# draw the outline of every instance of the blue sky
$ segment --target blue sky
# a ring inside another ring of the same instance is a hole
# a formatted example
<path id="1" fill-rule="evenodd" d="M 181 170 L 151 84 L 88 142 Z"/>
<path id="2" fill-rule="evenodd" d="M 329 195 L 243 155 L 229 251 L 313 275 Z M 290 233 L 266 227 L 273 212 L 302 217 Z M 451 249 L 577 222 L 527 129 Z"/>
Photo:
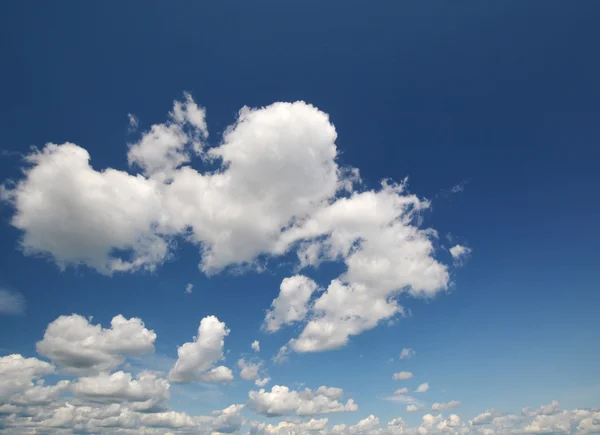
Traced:
<path id="1" fill-rule="evenodd" d="M 597 368 L 600 319 L 596 247 L 600 242 L 598 189 L 600 66 L 597 56 L 599 3 L 595 2 L 313 2 L 67 2 L 56 3 L 4 2 L 0 7 L 2 61 L 0 175 L 5 187 L 0 208 L 0 356 L 0 431 L 29 434 L 35 428 L 61 434 L 81 430 L 73 421 L 59 424 L 47 416 L 62 409 L 117 407 L 138 425 L 117 427 L 106 433 L 307 432 L 306 421 L 328 419 L 324 433 L 407 433 L 418 430 L 464 433 L 599 433 L 600 379 Z M 121 371 L 135 375 L 159 370 L 152 380 L 169 384 L 167 400 L 144 394 L 161 405 L 142 414 L 125 388 L 107 398 L 84 381 Z M 138 323 L 108 346 L 92 326 L 80 341 L 65 338 L 75 325 L 48 335 L 50 324 L 75 313 L 84 321 L 107 329 L 117 314 Z M 269 393 L 275 385 L 303 391 L 305 404 L 321 398 L 337 412 L 300 412 L 295 404 L 273 417 L 261 405 L 283 406 L 284 397 Z M 205 338 L 214 333 L 217 340 L 190 356 L 190 369 L 174 370 L 180 346 L 193 340 L 202 319 L 209 318 Z M 69 379 L 45 404 L 24 403 L 24 396 L 41 378 L 47 387 Z M 106 365 L 81 368 L 65 355 L 92 358 L 82 343 L 87 336 Z M 271 378 L 263 388 L 242 377 L 239 359 L 261 364 L 259 379 Z M 264 326 L 273 302 L 280 307 L 274 333 Z M 301 275 L 308 281 L 293 281 L 288 299 L 279 294 L 283 279 Z M 299 259 L 311 245 L 317 251 L 311 265 L 299 269 Z M 194 422 L 178 427 L 165 412 L 168 407 Z M 232 372 L 208 383 L 206 373 L 221 365 Z M 438 412 L 431 404 L 459 401 L 459 407 Z M 97 419 L 81 423 L 89 433 L 102 432 Z M 342 388 L 343 394 L 318 395 L 319 386 Z M 290 351 L 282 364 L 272 360 L 283 345 Z M 407 422 L 401 432 L 386 424 L 397 417 Z M 25 406 L 35 418 L 27 424 L 17 411 Z M 338 277 L 342 283 L 336 301 L 329 286 Z M 415 374 L 410 380 L 391 380 L 401 370 Z M 409 389 L 400 400 L 387 400 L 401 387 Z M 411 358 L 398 359 L 403 348 L 415 350 Z M 419 394 L 413 390 L 426 381 L 430 389 Z M 465 247 L 464 255 L 451 255 L 454 246 Z M 24 374 L 18 389 L 14 384 L 15 372 Z M 406 406 L 416 400 L 418 410 L 408 413 Z M 38 155 L 49 142 L 60 146 Z M 135 351 L 125 342 L 146 343 Z M 321 231 L 311 235 L 309 221 Z M 394 209 L 403 200 L 412 207 Z M 358 168 L 360 180 L 348 168 Z M 347 236 L 353 248 L 343 248 Z"/>

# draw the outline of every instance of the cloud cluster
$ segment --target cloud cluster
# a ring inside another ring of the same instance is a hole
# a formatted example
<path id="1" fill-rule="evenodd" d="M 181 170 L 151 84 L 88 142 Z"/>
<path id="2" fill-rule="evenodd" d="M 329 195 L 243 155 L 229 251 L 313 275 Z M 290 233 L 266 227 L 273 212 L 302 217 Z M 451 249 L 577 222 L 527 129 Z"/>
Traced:
<path id="1" fill-rule="evenodd" d="M 338 165 L 337 133 L 327 114 L 304 102 L 276 103 L 258 109 L 242 107 L 235 122 L 226 129 L 218 145 L 209 147 L 206 113 L 187 93 L 182 101 L 175 101 L 166 121 L 152 126 L 127 151 L 130 172 L 110 168 L 100 169 L 90 166 L 91 155 L 82 147 L 72 143 L 50 144 L 27 155 L 23 178 L 4 188 L 3 199 L 11 203 L 15 212 L 10 223 L 22 232 L 21 246 L 26 254 L 41 254 L 50 258 L 61 268 L 84 265 L 104 274 L 155 269 L 170 256 L 174 241 L 181 238 L 198 246 L 201 254 L 200 269 L 210 275 L 229 266 L 263 268 L 263 257 L 297 253 L 299 269 L 313 267 L 327 261 L 342 262 L 346 271 L 323 287 L 325 291 L 311 302 L 318 285 L 303 274 L 286 278 L 266 317 L 264 327 L 271 333 L 292 322 L 306 322 L 300 336 L 290 341 L 288 348 L 297 352 L 313 352 L 343 347 L 351 337 L 376 326 L 380 322 L 405 312 L 397 300 L 400 294 L 431 298 L 448 287 L 449 271 L 435 256 L 436 230 L 420 227 L 420 213 L 429 207 L 429 202 L 407 192 L 406 182 L 383 181 L 378 189 L 360 189 L 359 170 Z M 199 170 L 192 166 L 192 159 L 209 169 Z"/>
<path id="2" fill-rule="evenodd" d="M 45 332 L 42 340 L 37 343 L 36 348 L 38 353 L 48 358 L 66 372 L 82 374 L 105 372 L 116 368 L 124 361 L 125 357 L 144 354 L 153 352 L 156 335 L 152 330 L 147 329 L 141 319 L 137 318 L 127 319 L 121 315 L 116 316 L 112 319 L 110 328 L 104 328 L 100 325 L 93 325 L 83 316 L 74 314 L 67 316 L 61 316 L 49 324 Z"/>
<path id="3" fill-rule="evenodd" d="M 255 412 L 269 417 L 276 416 L 292 415 L 303 416 L 312 416 L 322 414 L 342 412 L 351 412 L 356 411 L 358 407 L 351 398 L 344 403 L 339 401 L 343 395 L 343 390 L 339 388 L 330 388 L 323 386 L 314 391 L 308 388 L 301 391 L 292 390 L 285 386 L 274 385 L 269 392 L 263 389 L 256 391 L 250 391 L 248 395 L 249 397 L 248 404 Z"/>

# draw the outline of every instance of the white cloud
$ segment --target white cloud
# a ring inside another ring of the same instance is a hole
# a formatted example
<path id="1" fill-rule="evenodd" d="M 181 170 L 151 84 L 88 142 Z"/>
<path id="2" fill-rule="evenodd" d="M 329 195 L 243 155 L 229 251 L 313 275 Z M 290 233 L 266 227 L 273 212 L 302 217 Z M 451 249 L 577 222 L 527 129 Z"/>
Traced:
<path id="1" fill-rule="evenodd" d="M 455 265 L 462 265 L 464 262 L 470 255 L 472 251 L 470 248 L 460 245 L 456 245 L 450 248 L 450 253 L 455 262 Z"/>
<path id="2" fill-rule="evenodd" d="M 273 357 L 273 361 L 277 364 L 282 364 L 286 361 L 287 361 L 290 351 L 288 347 L 289 346 L 283 345 L 279 350 L 277 354 Z"/>
<path id="3" fill-rule="evenodd" d="M 403 388 L 397 389 L 394 393 L 394 395 L 403 395 L 407 393 L 408 393 L 408 388 L 404 387 Z"/>
<path id="4" fill-rule="evenodd" d="M 255 385 L 259 387 L 263 387 L 267 385 L 271 380 L 271 378 L 270 377 L 267 377 L 263 378 L 259 378 L 255 380 Z"/>
<path id="5" fill-rule="evenodd" d="M 399 356 L 400 360 L 402 360 L 410 358 L 416 354 L 416 352 L 411 348 L 403 348 Z"/>
<path id="6" fill-rule="evenodd" d="M 418 411 L 422 409 L 422 406 L 415 404 L 409 404 L 408 406 L 407 404 L 406 411 L 409 412 L 414 412 Z"/>
<path id="7" fill-rule="evenodd" d="M 213 432 L 222 433 L 233 433 L 239 430 L 244 420 L 240 412 L 244 409 L 244 404 L 236 404 L 219 411 L 213 412 L 213 415 L 217 417 L 215 419 L 211 424 L 211 428 Z"/>
<path id="8" fill-rule="evenodd" d="M 494 418 L 501 416 L 501 414 L 495 409 L 489 409 L 478 415 L 468 422 L 475 426 L 489 424 L 493 421 Z"/>
<path id="9" fill-rule="evenodd" d="M 420 384 L 415 391 L 415 392 L 420 393 L 428 391 L 429 387 L 429 385 L 426 381 L 425 383 Z"/>
<path id="10" fill-rule="evenodd" d="M 193 285 L 192 283 L 188 283 L 186 286 L 185 291 L 186 294 L 191 294 L 193 289 Z"/>
<path id="11" fill-rule="evenodd" d="M 252 429 L 250 433 L 260 435 L 291 435 L 302 434 L 325 431 L 328 420 L 326 417 L 322 419 L 313 419 L 303 422 L 296 422 L 280 421 L 277 425 L 267 424 L 260 422 L 251 422 Z"/>
<path id="12" fill-rule="evenodd" d="M 278 297 L 272 301 L 271 308 L 266 314 L 263 327 L 267 332 L 275 332 L 285 325 L 304 320 L 308 312 L 308 304 L 312 295 L 318 287 L 313 280 L 302 275 L 297 275 L 283 279 Z"/>
<path id="13" fill-rule="evenodd" d="M 104 274 L 141 269 L 154 269 L 169 256 L 171 238 L 185 233 L 187 241 L 200 245 L 202 255 L 201 268 L 205 273 L 214 273 L 229 265 L 252 264 L 261 253 L 282 254 L 277 244 L 283 228 L 310 215 L 347 183 L 337 164 L 336 132 L 325 113 L 303 102 L 274 104 L 260 109 L 242 108 L 236 123 L 227 129 L 219 146 L 205 151 L 202 142 L 207 135 L 204 113 L 187 94 L 184 102 L 175 102 L 168 122 L 155 125 L 130 147 L 127 158 L 131 164 L 142 169 L 142 176 L 113 169 L 98 171 L 90 166 L 88 151 L 74 144 L 49 144 L 28 156 L 29 167 L 14 188 L 6 188 L 3 198 L 12 203 L 16 211 L 11 223 L 23 232 L 22 246 L 27 254 L 47 254 L 61 267 L 86 265 Z M 203 174 L 188 165 L 195 154 L 206 160 L 220 162 L 222 170 Z"/>
<path id="14" fill-rule="evenodd" d="M 71 387 L 74 394 L 91 402 L 106 403 L 133 403 L 133 409 L 137 411 L 145 411 L 166 408 L 166 402 L 170 397 L 169 390 L 170 386 L 167 380 L 159 378 L 153 373 L 146 371 L 140 372 L 133 380 L 131 374 L 119 371 L 110 375 L 106 374 L 101 374 L 90 377 L 80 377 Z"/>
<path id="15" fill-rule="evenodd" d="M 112 370 L 122 363 L 126 357 L 154 352 L 155 331 L 146 329 L 143 322 L 138 318 L 127 319 L 121 315 L 117 315 L 112 319 L 110 328 L 104 328 L 100 325 L 93 325 L 85 318 L 76 314 L 68 316 L 61 316 L 49 324 L 42 340 L 37 343 L 36 348 L 39 354 L 47 357 L 67 372 L 82 374 Z"/>
<path id="16" fill-rule="evenodd" d="M 462 403 L 459 401 L 454 400 L 444 403 L 433 403 L 431 409 L 434 411 L 443 411 L 459 407 Z"/>
<path id="17" fill-rule="evenodd" d="M 263 389 L 256 391 L 250 391 L 249 396 L 248 405 L 258 413 L 267 416 L 281 416 L 285 415 L 312 416 L 322 414 L 340 412 L 349 412 L 356 411 L 358 407 L 351 398 L 344 404 L 338 400 L 343 392 L 339 389 L 329 389 L 323 386 L 313 392 L 312 390 L 307 388 L 302 391 L 291 390 L 285 386 L 276 385 L 272 387 L 270 392 Z"/>
<path id="18" fill-rule="evenodd" d="M 254 350 L 256 352 L 260 352 L 260 344 L 258 340 L 254 340 L 251 345 L 252 350 Z"/>
<path id="19" fill-rule="evenodd" d="M 379 419 L 375 416 L 371 414 L 366 418 L 361 420 L 356 424 L 349 427 L 349 432 L 352 434 L 362 434 L 367 433 L 376 428 L 379 424 Z"/>
<path id="20" fill-rule="evenodd" d="M 22 294 L 16 292 L 12 292 L 4 289 L 0 289 L 0 314 L 23 314 L 25 310 L 25 300 Z"/>
<path id="21" fill-rule="evenodd" d="M 392 377 L 393 380 L 406 380 L 410 379 L 414 376 L 413 373 L 405 371 L 401 371 L 401 372 L 394 373 Z"/>
<path id="22" fill-rule="evenodd" d="M 0 357 L 0 404 L 6 401 L 15 394 L 24 392 L 33 386 L 33 380 L 38 379 L 51 373 L 54 371 L 54 366 L 48 363 L 35 358 L 26 358 L 19 354 L 14 354 Z"/>
<path id="23" fill-rule="evenodd" d="M 240 378 L 251 381 L 257 381 L 259 378 L 259 373 L 261 370 L 263 364 L 262 361 L 254 362 L 250 362 L 243 358 L 238 360 L 238 366 L 240 369 Z M 269 381 L 267 380 L 265 383 Z"/>
<path id="24" fill-rule="evenodd" d="M 208 382 L 213 381 L 222 381 L 231 380 L 232 377 L 230 369 L 223 367 L 214 367 L 218 361 L 223 359 L 224 338 L 230 333 L 224 322 L 220 322 L 216 316 L 207 316 L 201 320 L 197 335 L 192 342 L 187 342 L 178 348 L 178 358 L 174 366 L 169 373 L 168 379 L 174 383 L 184 383 L 195 382 L 203 380 Z"/>
<path id="25" fill-rule="evenodd" d="M 130 132 L 134 132 L 137 130 L 139 123 L 138 119 L 134 114 L 130 113 L 127 114 L 129 124 L 129 128 Z"/>

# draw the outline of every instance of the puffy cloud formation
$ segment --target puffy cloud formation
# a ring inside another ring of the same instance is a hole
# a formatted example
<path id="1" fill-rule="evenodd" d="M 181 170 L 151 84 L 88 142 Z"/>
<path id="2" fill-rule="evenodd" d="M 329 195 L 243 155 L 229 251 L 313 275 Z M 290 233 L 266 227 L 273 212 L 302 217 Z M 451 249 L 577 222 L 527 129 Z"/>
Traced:
<path id="1" fill-rule="evenodd" d="M 260 352 L 260 344 L 258 340 L 254 340 L 251 345 L 252 350 L 254 350 L 256 352 Z"/>
<path id="2" fill-rule="evenodd" d="M 405 371 L 401 371 L 401 372 L 394 373 L 392 377 L 393 380 L 405 380 L 410 379 L 414 376 L 413 373 Z"/>
<path id="3" fill-rule="evenodd" d="M 103 403 L 130 403 L 135 411 L 146 411 L 166 408 L 165 402 L 170 398 L 169 390 L 170 386 L 167 380 L 158 378 L 156 374 L 146 371 L 140 372 L 134 381 L 131 374 L 120 371 L 110 375 L 102 374 L 90 377 L 81 377 L 73 384 L 71 390 L 76 396 L 92 402 Z"/>
<path id="4" fill-rule="evenodd" d="M 302 391 L 291 390 L 285 386 L 274 385 L 270 392 L 263 389 L 256 391 L 250 391 L 249 396 L 248 405 L 257 413 L 271 417 L 276 416 L 290 415 L 294 414 L 300 416 L 312 416 L 323 414 L 341 412 L 352 412 L 357 410 L 358 407 L 351 398 L 344 404 L 338 400 L 343 394 L 343 390 L 336 388 L 329 388 L 322 386 L 314 391 L 308 388 Z"/>
<path id="5" fill-rule="evenodd" d="M 35 358 L 26 358 L 17 354 L 5 356 L 0 358 L 0 404 L 6 403 L 14 395 L 18 393 L 22 393 L 33 387 L 34 387 L 33 380 L 41 378 L 53 372 L 55 367 L 48 363 Z"/>
<path id="6" fill-rule="evenodd" d="M 282 421 L 276 425 L 266 424 L 263 422 L 251 422 L 251 434 L 262 435 L 284 435 L 301 434 L 325 431 L 328 420 L 326 417 L 322 419 L 313 419 L 303 422 L 294 422 Z"/>
<path id="7" fill-rule="evenodd" d="M 226 327 L 225 323 L 219 321 L 217 317 L 213 316 L 207 316 L 201 320 L 198 331 L 198 335 L 195 337 L 193 342 L 187 342 L 178 348 L 178 358 L 174 366 L 169 373 L 168 377 L 171 382 L 176 383 L 185 383 L 202 381 L 209 382 L 216 382 L 229 381 L 233 379 L 233 374 L 229 368 L 222 366 L 215 367 L 216 363 L 223 359 L 224 338 L 231 332 Z"/>
<path id="8" fill-rule="evenodd" d="M 121 364 L 127 356 L 139 355 L 153 352 L 156 335 L 153 330 L 148 330 L 140 318 L 133 318 L 127 319 L 121 315 L 117 315 L 112 319 L 110 328 L 104 328 L 100 325 L 93 325 L 85 318 L 76 314 L 68 316 L 61 316 L 49 324 L 42 340 L 37 343 L 36 348 L 39 354 L 47 357 L 65 371 L 78 374 L 93 373 L 112 370 Z"/>
<path id="9" fill-rule="evenodd" d="M 238 366 L 240 369 L 240 377 L 245 380 L 254 381 L 256 386 L 263 387 L 270 382 L 271 378 L 267 377 L 260 378 L 260 373 L 265 371 L 262 369 L 263 363 L 262 361 L 254 362 L 250 362 L 243 358 L 238 360 Z"/>
<path id="10" fill-rule="evenodd" d="M 22 232 L 21 246 L 26 254 L 45 254 L 61 268 L 84 265 L 106 274 L 144 269 L 153 270 L 170 257 L 173 239 L 181 236 L 199 247 L 201 255 L 200 269 L 209 275 L 229 266 L 262 268 L 262 256 L 280 256 L 296 251 L 300 267 L 316 266 L 325 261 L 341 261 L 346 269 L 311 305 L 307 303 L 317 285 L 306 278 L 295 291 L 286 292 L 286 285 L 298 285 L 298 276 L 289 278 L 265 319 L 265 328 L 271 332 L 290 322 L 307 321 L 300 335 L 287 346 L 296 352 L 314 352 L 343 347 L 351 337 L 404 312 L 396 299 L 400 294 L 431 298 L 448 287 L 448 268 L 435 259 L 435 230 L 419 227 L 419 215 L 430 203 L 406 192 L 406 184 L 384 181 L 378 189 L 358 190 L 360 176 L 356 168 L 343 168 L 338 164 L 337 133 L 327 114 L 304 102 L 278 103 L 256 109 L 242 107 L 234 124 L 227 128 L 219 145 L 207 146 L 206 109 L 199 107 L 187 93 L 183 101 L 175 101 L 166 122 L 154 125 L 129 147 L 127 156 L 132 172 L 108 168 L 100 170 L 91 166 L 89 152 L 74 143 L 50 144 L 28 156 L 23 178 L 5 189 L 3 196 L 16 210 L 10 222 Z M 218 169 L 201 171 L 191 167 L 193 157 Z"/>
<path id="11" fill-rule="evenodd" d="M 186 286 L 185 291 L 186 294 L 191 294 L 193 290 L 193 285 L 192 283 L 188 283 Z"/>
<path id="12" fill-rule="evenodd" d="M 349 432 L 353 434 L 361 434 L 368 433 L 374 429 L 379 425 L 379 419 L 375 416 L 371 414 L 366 418 L 361 420 L 356 424 L 349 427 Z"/>
<path id="13" fill-rule="evenodd" d="M 277 331 L 283 326 L 304 320 L 308 312 L 308 304 L 312 295 L 318 287 L 313 280 L 302 275 L 297 275 L 284 279 L 281 284 L 279 296 L 271 303 L 271 309 L 267 312 L 263 326 L 266 331 L 271 332 Z"/>
<path id="14" fill-rule="evenodd" d="M 416 354 L 416 352 L 411 348 L 403 348 L 399 356 L 400 360 L 402 360 L 410 358 Z"/>
<path id="15" fill-rule="evenodd" d="M 25 310 L 25 301 L 24 297 L 20 293 L 14 292 L 9 291 L 4 289 L 0 289 L 0 314 L 22 314 Z"/>

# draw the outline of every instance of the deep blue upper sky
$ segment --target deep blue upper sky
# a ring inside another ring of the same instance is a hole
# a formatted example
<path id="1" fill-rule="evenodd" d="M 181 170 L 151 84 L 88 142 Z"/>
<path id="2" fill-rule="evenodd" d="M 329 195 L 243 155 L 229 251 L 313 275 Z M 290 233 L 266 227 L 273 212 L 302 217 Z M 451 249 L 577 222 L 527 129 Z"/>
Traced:
<path id="1" fill-rule="evenodd" d="M 402 301 L 414 314 L 393 327 L 381 326 L 356 337 L 341 351 L 292 356 L 286 365 L 269 368 L 275 384 L 335 385 L 353 393 L 361 409 L 350 423 L 380 409 L 382 419 L 404 413 L 404 407 L 379 400 L 396 366 L 384 364 L 405 346 L 418 350 L 409 368 L 438 389 L 452 391 L 431 400 L 461 399 L 466 419 L 494 406 L 510 412 L 558 399 L 566 407 L 591 407 L 600 404 L 599 350 L 600 332 L 600 282 L 597 274 L 600 212 L 600 59 L 598 55 L 600 3 L 596 1 L 408 2 L 311 1 L 293 2 L 148 2 L 3 2 L 0 6 L 0 122 L 1 140 L 0 173 L 2 181 L 21 177 L 19 155 L 35 144 L 72 142 L 89 150 L 93 167 L 127 170 L 126 145 L 138 139 L 128 131 L 127 113 L 136 114 L 142 131 L 163 120 L 171 105 L 186 90 L 206 109 L 210 144 L 215 146 L 242 106 L 261 107 L 275 102 L 303 100 L 328 113 L 337 130 L 341 163 L 358 167 L 371 188 L 384 178 L 399 180 L 409 176 L 409 191 L 432 200 L 432 208 L 424 216 L 424 225 L 438 229 L 441 246 L 450 247 L 446 234 L 474 251 L 465 266 L 452 272 L 453 290 L 429 302 L 411 299 Z M 216 314 L 232 331 L 226 342 L 229 366 L 259 337 L 265 355 L 275 354 L 287 337 L 262 337 L 259 324 L 289 269 L 233 276 L 226 273 L 207 278 L 198 269 L 199 254 L 196 248 L 181 243 L 174 258 L 153 273 L 119 274 L 107 278 L 87 268 L 60 270 L 51 261 L 22 255 L 18 248 L 20 232 L 9 224 L 14 208 L 4 202 L 0 207 L 0 287 L 24 295 L 27 309 L 22 316 L 0 316 L 0 346 L 2 354 L 19 353 L 35 357 L 35 345 L 49 323 L 61 314 L 80 313 L 106 325 L 115 314 L 140 317 L 158 334 L 157 353 L 176 358 L 176 346 L 190 340 L 204 315 Z M 243 402 L 247 389 L 231 391 L 211 410 Z M 193 295 L 182 293 L 187 282 L 195 283 Z M 463 192 L 449 193 L 459 183 L 465 183 Z M 196 407 L 183 403 L 179 409 L 194 412 Z M 330 279 L 335 272 L 324 269 L 321 275 Z"/>

